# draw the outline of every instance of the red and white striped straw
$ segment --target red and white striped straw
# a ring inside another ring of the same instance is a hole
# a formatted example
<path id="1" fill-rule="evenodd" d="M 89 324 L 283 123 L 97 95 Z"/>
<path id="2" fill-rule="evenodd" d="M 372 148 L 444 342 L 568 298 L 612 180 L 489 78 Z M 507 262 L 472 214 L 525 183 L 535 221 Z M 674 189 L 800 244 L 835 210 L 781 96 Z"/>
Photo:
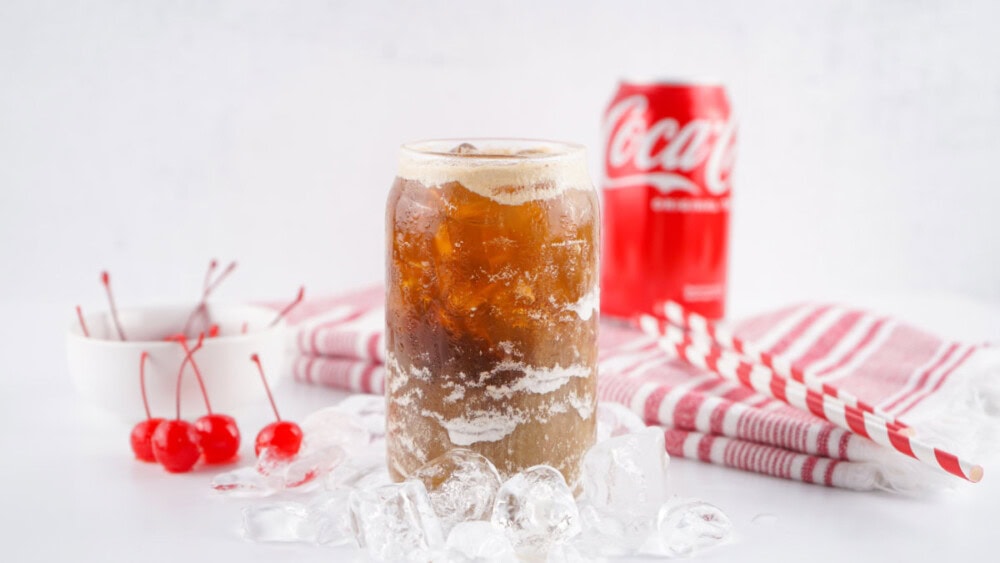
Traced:
<path id="1" fill-rule="evenodd" d="M 886 421 L 876 415 L 847 404 L 837 398 L 809 388 L 800 382 L 783 378 L 769 367 L 754 363 L 735 352 L 722 347 L 713 341 L 693 332 L 686 332 L 681 328 L 656 318 L 650 317 L 644 321 L 649 328 L 655 327 L 654 334 L 665 335 L 670 340 L 694 346 L 708 358 L 721 359 L 725 362 L 734 363 L 742 362 L 769 371 L 770 382 L 763 393 L 788 403 L 787 399 L 773 396 L 779 387 L 787 395 L 803 399 L 796 407 L 813 413 L 821 418 L 826 418 L 823 406 L 824 400 L 843 408 L 849 417 L 860 419 L 869 418 L 880 423 L 890 430 L 910 434 L 909 428 L 904 428 L 896 423 Z M 748 386 L 753 387 L 749 381 L 741 381 Z M 811 398 L 811 402 L 804 399 Z"/>
<path id="2" fill-rule="evenodd" d="M 647 333 L 660 337 L 659 342 L 668 352 L 696 367 L 709 370 L 727 379 L 737 381 L 758 392 L 815 415 L 841 427 L 924 463 L 972 482 L 979 482 L 983 475 L 983 467 L 965 461 L 950 453 L 931 446 L 886 426 L 885 421 L 869 413 L 847 405 L 834 397 L 809 389 L 799 382 L 787 380 L 776 375 L 772 369 L 759 364 L 750 363 L 735 353 L 714 345 L 711 351 L 701 350 L 681 328 L 664 325 L 653 317 L 645 316 L 640 319 L 640 325 Z"/>
<path id="3" fill-rule="evenodd" d="M 707 350 L 711 354 L 720 355 L 726 353 L 731 354 L 739 360 L 743 360 L 751 364 L 758 364 L 771 370 L 773 379 L 780 380 L 777 384 L 794 389 L 799 393 L 803 393 L 807 390 L 827 396 L 845 406 L 848 412 L 867 413 L 869 417 L 880 420 L 888 429 L 898 431 L 910 435 L 914 434 L 912 428 L 903 425 L 893 420 L 887 420 L 878 414 L 863 409 L 831 393 L 824 393 L 822 389 L 815 388 L 793 379 L 784 377 L 775 369 L 762 362 L 757 362 L 751 357 L 741 356 L 737 351 L 724 347 L 707 335 L 694 330 L 685 333 L 683 328 L 669 322 L 651 318 L 648 322 L 656 322 L 659 326 L 661 332 L 669 329 L 677 331 L 692 343 L 700 348 Z M 816 414 L 822 417 L 821 413 Z"/>
<path id="4" fill-rule="evenodd" d="M 772 369 L 778 376 L 802 383 L 810 389 L 837 398 L 847 405 L 873 414 L 885 420 L 888 426 L 908 430 L 909 426 L 899 421 L 892 415 L 859 399 L 851 393 L 823 383 L 811 370 L 797 367 L 782 356 L 766 352 L 751 342 L 736 337 L 729 330 L 698 314 L 688 310 L 678 303 L 671 301 L 665 304 L 665 316 L 670 323 L 704 336 L 723 348 L 737 352 L 753 362 L 757 362 Z"/>

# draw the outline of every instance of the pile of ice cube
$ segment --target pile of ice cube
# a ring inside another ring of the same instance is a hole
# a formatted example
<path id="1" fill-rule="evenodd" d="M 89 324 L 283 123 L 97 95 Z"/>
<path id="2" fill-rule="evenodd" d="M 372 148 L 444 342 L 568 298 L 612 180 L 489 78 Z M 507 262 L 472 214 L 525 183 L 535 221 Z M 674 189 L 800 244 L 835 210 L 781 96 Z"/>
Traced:
<path id="1" fill-rule="evenodd" d="M 544 465 L 531 467 L 504 482 L 488 459 L 467 449 L 454 449 L 428 463 L 402 483 L 392 483 L 385 466 L 384 400 L 378 396 L 352 396 L 336 406 L 318 411 L 302 422 L 305 439 L 299 456 L 287 461 L 263 451 L 255 466 L 217 475 L 211 486 L 221 494 L 238 497 L 279 497 L 256 502 L 243 510 L 243 536 L 257 542 L 300 542 L 334 546 L 356 544 L 375 561 L 429 561 L 449 563 L 538 561 L 559 562 L 596 561 L 608 557 L 635 555 L 684 556 L 727 540 L 732 529 L 728 517 L 714 505 L 667 494 L 667 456 L 662 428 L 646 427 L 637 416 L 621 405 L 602 403 L 598 406 L 598 442 L 584 458 L 582 492 L 577 499 L 559 471 Z"/>

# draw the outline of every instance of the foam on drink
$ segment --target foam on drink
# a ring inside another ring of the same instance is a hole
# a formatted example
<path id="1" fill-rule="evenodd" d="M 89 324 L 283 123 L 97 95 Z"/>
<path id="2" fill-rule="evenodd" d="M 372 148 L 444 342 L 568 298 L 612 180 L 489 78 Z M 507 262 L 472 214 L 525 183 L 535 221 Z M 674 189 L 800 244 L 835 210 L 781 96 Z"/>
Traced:
<path id="1" fill-rule="evenodd" d="M 400 153 L 397 177 L 418 182 L 427 187 L 438 187 L 455 181 L 471 191 L 505 205 L 519 205 L 528 201 L 550 199 L 567 190 L 593 190 L 588 176 L 584 150 L 580 145 L 517 140 L 482 141 L 464 142 L 456 140 L 446 140 L 415 143 L 404 146 Z"/>

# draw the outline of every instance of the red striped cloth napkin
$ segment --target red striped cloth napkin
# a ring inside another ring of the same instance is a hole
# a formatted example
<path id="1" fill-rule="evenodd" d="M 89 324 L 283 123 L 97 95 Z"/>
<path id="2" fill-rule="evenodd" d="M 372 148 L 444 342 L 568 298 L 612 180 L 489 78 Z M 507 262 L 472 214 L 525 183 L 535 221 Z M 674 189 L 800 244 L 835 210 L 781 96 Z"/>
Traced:
<path id="1" fill-rule="evenodd" d="M 859 490 L 881 489 L 905 491 L 940 486 L 954 481 L 876 444 L 811 415 L 709 373 L 668 358 L 652 338 L 632 328 L 606 321 L 601 326 L 598 399 L 624 404 L 650 424 L 664 426 L 669 454 L 800 481 Z M 821 374 L 825 382 L 840 387 L 906 421 L 925 439 L 973 455 L 994 438 L 1000 411 L 1000 372 L 996 349 L 948 341 L 888 317 L 835 305 L 805 304 L 759 315 L 734 325 L 736 335 Z M 383 393 L 385 378 L 383 340 L 384 321 L 383 288 L 375 287 L 353 293 L 304 303 L 289 320 L 297 326 L 296 343 L 300 354 L 292 370 L 297 381 L 365 393 Z"/>

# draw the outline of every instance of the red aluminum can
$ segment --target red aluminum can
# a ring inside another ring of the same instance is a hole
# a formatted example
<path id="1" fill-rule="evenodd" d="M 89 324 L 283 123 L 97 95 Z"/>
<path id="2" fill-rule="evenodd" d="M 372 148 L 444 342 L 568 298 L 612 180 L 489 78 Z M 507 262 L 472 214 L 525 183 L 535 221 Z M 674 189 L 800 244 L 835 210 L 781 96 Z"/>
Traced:
<path id="1" fill-rule="evenodd" d="M 702 315 L 715 319 L 725 316 L 731 177 L 735 156 L 736 125 L 725 88 L 721 84 L 663 81 L 645 83 L 622 81 L 604 114 L 603 203 L 603 238 L 601 292 L 601 311 L 608 316 L 629 317 L 642 313 L 662 316 L 664 303 L 671 299 Z"/>

